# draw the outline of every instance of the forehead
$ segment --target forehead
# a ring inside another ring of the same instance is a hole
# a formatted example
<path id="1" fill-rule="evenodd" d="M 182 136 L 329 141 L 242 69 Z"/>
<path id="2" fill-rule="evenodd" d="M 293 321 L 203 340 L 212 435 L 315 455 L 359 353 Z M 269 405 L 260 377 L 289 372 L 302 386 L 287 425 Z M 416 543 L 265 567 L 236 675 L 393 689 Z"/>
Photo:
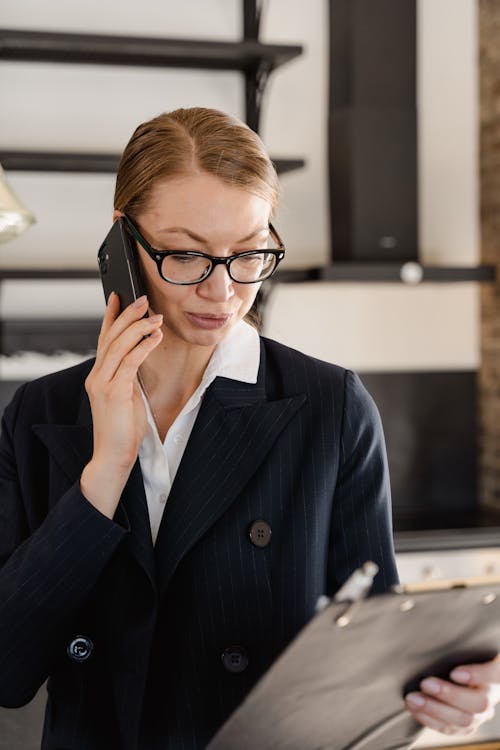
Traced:
<path id="1" fill-rule="evenodd" d="M 229 184 L 217 177 L 204 172 L 168 178 L 157 182 L 153 188 L 146 208 L 139 217 L 151 224 L 153 229 L 163 229 L 172 226 L 183 226 L 201 234 L 211 231 L 224 231 L 245 234 L 257 227 L 268 225 L 272 207 L 268 201 L 238 186 Z"/>

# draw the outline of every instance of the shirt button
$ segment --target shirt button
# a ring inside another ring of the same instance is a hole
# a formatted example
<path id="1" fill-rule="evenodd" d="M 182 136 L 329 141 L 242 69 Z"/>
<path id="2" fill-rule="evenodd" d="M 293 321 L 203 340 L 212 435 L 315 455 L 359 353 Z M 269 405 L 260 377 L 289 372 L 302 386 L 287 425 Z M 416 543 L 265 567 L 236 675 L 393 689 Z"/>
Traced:
<path id="1" fill-rule="evenodd" d="M 158 499 L 161 504 L 165 504 L 168 498 L 168 495 L 165 493 L 161 493 L 158 498 Z"/>
<path id="2" fill-rule="evenodd" d="M 249 536 L 252 543 L 258 547 L 265 547 L 270 544 L 272 531 L 270 526 L 265 520 L 256 520 L 249 526 Z"/>

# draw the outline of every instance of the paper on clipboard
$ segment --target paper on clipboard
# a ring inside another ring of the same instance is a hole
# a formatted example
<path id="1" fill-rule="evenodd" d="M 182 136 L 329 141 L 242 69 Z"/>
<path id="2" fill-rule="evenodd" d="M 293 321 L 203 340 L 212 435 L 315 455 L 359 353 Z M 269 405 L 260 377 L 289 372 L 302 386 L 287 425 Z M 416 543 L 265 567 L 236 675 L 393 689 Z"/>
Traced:
<path id="1" fill-rule="evenodd" d="M 346 606 L 334 602 L 311 620 L 263 677 L 210 743 L 207 750 L 385 750 L 401 750 L 411 745 L 421 728 L 404 708 L 403 695 L 415 687 L 423 676 L 433 674 L 445 677 L 458 664 L 492 659 L 500 649 L 500 581 L 482 579 L 469 587 L 466 581 L 453 581 L 453 588 L 406 592 L 377 595 L 364 600 L 347 627 L 338 627 L 336 623 Z"/>

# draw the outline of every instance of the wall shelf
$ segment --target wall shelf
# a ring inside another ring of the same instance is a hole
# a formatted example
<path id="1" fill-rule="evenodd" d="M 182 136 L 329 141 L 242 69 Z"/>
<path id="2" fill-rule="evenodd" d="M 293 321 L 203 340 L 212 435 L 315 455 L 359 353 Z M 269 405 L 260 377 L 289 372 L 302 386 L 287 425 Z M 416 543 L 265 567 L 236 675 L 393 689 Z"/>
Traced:
<path id="1" fill-rule="evenodd" d="M 454 267 L 421 265 L 415 262 L 405 263 L 381 262 L 373 263 L 349 262 L 340 262 L 320 267 L 297 269 L 290 269 L 278 271 L 275 277 L 276 282 L 287 283 L 322 282 L 397 282 L 412 285 L 424 282 L 442 283 L 459 282 L 494 282 L 496 278 L 496 267 L 492 265 L 482 265 L 469 267 L 461 266 Z"/>
<path id="2" fill-rule="evenodd" d="M 86 34 L 0 29 L 0 59 L 14 61 L 44 62 L 106 65 L 160 67 L 173 67 L 247 71 L 263 68 L 269 72 L 298 56 L 302 53 L 302 47 L 298 45 L 264 44 L 252 38 L 236 42 Z"/>
<path id="3" fill-rule="evenodd" d="M 427 529 L 420 531 L 395 531 L 394 536 L 395 548 L 398 553 L 470 549 L 475 548 L 498 548 L 498 543 L 500 528 L 500 518 L 496 518 L 496 526 L 493 520 L 489 526 L 477 527 L 469 526 L 462 528 Z"/>
<path id="4" fill-rule="evenodd" d="M 120 158 L 119 154 L 104 153 L 58 152 L 0 150 L 0 162 L 6 171 L 64 172 L 81 173 L 116 173 Z M 272 158 L 278 173 L 283 174 L 303 167 L 305 163 L 303 159 L 292 159 Z"/>
<path id="5" fill-rule="evenodd" d="M 359 264 L 358 263 L 339 263 L 329 266 L 278 271 L 273 278 L 273 285 L 279 283 L 336 282 L 394 282 L 405 283 L 401 271 L 404 265 L 388 263 Z M 496 267 L 489 265 L 470 267 L 421 266 L 423 275 L 420 282 L 494 282 L 496 278 Z M 62 268 L 0 268 L 0 281 L 11 280 L 99 279 L 97 268 Z"/>
<path id="6" fill-rule="evenodd" d="M 303 48 L 299 45 L 265 44 L 258 41 L 260 18 L 260 8 L 255 0 L 243 0 L 244 10 L 244 35 L 242 40 L 233 42 L 191 39 L 85 34 L 17 29 L 0 29 L 0 60 L 19 62 L 38 62 L 146 67 L 166 67 L 242 71 L 245 79 L 245 100 L 247 124 L 258 133 L 262 99 L 269 75 L 273 70 L 302 54 Z"/>

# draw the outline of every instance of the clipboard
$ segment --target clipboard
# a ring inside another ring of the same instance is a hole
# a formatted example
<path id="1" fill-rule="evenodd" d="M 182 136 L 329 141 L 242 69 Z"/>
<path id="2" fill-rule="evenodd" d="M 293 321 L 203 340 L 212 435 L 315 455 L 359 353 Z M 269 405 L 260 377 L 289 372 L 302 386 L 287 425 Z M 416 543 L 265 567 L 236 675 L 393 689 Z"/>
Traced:
<path id="1" fill-rule="evenodd" d="M 422 728 L 405 709 L 403 696 L 426 676 L 435 675 L 446 678 L 454 667 L 460 664 L 486 661 L 495 657 L 500 649 L 500 577 L 482 577 L 396 587 L 392 592 L 374 596 L 352 604 L 332 602 L 308 623 L 261 679 L 208 745 L 207 750 L 405 750 L 416 740 Z"/>

